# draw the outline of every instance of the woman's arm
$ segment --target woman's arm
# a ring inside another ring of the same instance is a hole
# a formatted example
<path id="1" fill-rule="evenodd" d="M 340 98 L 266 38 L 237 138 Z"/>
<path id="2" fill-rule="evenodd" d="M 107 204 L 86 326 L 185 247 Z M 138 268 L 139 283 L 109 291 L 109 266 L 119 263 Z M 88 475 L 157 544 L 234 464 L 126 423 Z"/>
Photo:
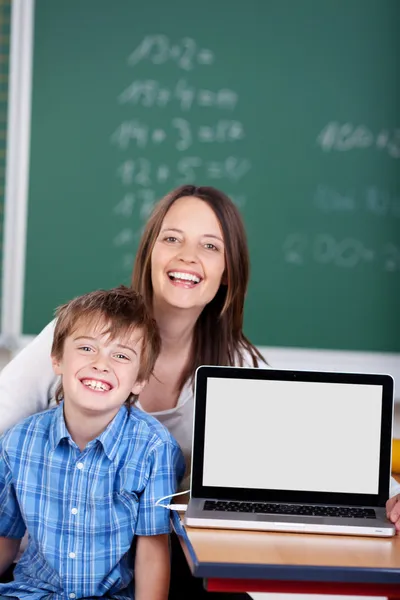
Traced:
<path id="1" fill-rule="evenodd" d="M 55 323 L 53 320 L 49 325 L 46 326 L 38 336 L 11 361 L 4 368 L 0 374 L 0 434 L 26 417 L 46 409 L 54 394 L 58 379 L 53 372 L 50 356 Z"/>

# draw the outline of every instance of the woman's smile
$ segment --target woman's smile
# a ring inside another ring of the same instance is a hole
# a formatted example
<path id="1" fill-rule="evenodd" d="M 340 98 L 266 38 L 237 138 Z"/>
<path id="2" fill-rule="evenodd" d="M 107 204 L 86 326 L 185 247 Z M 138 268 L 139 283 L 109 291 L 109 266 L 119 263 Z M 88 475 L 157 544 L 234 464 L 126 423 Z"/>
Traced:
<path id="1" fill-rule="evenodd" d="M 190 271 L 174 270 L 176 271 L 169 271 L 167 274 L 171 282 L 175 285 L 184 287 L 188 289 L 195 287 L 199 285 L 203 279 L 200 274 Z"/>

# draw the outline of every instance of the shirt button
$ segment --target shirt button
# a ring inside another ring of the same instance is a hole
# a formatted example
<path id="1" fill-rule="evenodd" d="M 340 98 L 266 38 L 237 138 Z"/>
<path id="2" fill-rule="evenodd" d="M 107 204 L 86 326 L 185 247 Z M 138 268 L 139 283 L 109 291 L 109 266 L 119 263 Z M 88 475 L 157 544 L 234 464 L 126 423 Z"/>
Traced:
<path id="1" fill-rule="evenodd" d="M 80 463 L 76 463 L 78 464 L 76 465 L 79 470 L 83 469 L 84 465 L 82 462 L 78 462 Z"/>
<path id="2" fill-rule="evenodd" d="M 74 516 L 75 515 L 78 513 L 78 509 L 76 508 L 72 508 L 71 512 Z"/>
<path id="3" fill-rule="evenodd" d="M 76 594 L 74 593 L 70 593 L 69 596 L 69 598 L 73 599 L 76 598 Z"/>
<path id="4" fill-rule="evenodd" d="M 76 558 L 76 554 L 74 552 L 70 552 L 69 554 L 69 558 L 73 559 Z"/>

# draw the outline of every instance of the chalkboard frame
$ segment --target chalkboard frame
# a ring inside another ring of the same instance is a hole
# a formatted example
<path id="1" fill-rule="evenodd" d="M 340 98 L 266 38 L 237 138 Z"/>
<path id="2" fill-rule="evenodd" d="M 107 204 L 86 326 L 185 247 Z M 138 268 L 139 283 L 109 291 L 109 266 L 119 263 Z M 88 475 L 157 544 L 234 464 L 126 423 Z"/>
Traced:
<path id="1" fill-rule="evenodd" d="M 9 82 L 9 96 L 7 126 L 7 151 L 3 261 L 1 328 L 0 346 L 13 351 L 20 347 L 22 334 L 23 288 L 25 262 L 25 242 L 26 238 L 29 161 L 31 81 L 34 0 L 17 0 L 12 4 L 11 21 Z"/>
<path id="2" fill-rule="evenodd" d="M 5 207 L 5 236 L 3 266 L 3 288 L 4 292 L 1 317 L 2 333 L 0 337 L 0 346 L 16 352 L 27 344 L 33 338 L 23 334 L 22 328 L 24 295 L 25 259 L 27 224 L 30 136 L 30 123 L 34 13 L 34 0 L 14 0 L 13 5 L 11 29 L 10 86 L 8 124 L 8 158 L 6 175 L 7 179 Z M 316 350 L 305 348 L 282 348 L 262 346 L 261 351 L 270 365 L 275 368 L 355 372 L 386 373 L 392 375 L 395 380 L 400 381 L 400 354 L 394 353 L 356 352 L 334 350 Z"/>
<path id="3" fill-rule="evenodd" d="M 0 313 L 4 294 L 5 287 L 4 282 L 4 258 L 5 236 L 4 232 L 5 224 L 5 199 L 6 171 L 8 149 L 7 148 L 7 118 L 9 106 L 9 86 L 11 19 L 11 0 L 0 0 L 0 60 L 1 58 L 0 71 L 1 80 L 0 87 L 0 117 L 1 121 L 0 126 L 1 141 L 0 178 L 0 258 L 1 262 L 0 269 L 1 286 L 0 303 Z M 0 344 L 2 339 L 1 331 L 3 330 L 3 324 L 0 322 Z"/>

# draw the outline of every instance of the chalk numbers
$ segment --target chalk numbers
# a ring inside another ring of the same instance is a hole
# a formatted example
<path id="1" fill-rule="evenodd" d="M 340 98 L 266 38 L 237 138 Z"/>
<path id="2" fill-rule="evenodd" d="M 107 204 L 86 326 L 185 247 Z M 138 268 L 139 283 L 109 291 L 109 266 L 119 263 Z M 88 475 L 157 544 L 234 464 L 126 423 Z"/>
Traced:
<path id="1" fill-rule="evenodd" d="M 331 121 L 321 130 L 316 139 L 317 145 L 319 145 L 324 152 L 329 152 L 334 151 L 345 152 L 353 150 L 362 150 L 372 148 L 379 152 L 385 152 L 392 158 L 396 159 L 400 158 L 400 128 L 392 128 L 394 129 L 383 128 L 374 132 L 369 128 L 363 124 L 355 125 L 349 122 L 343 123 Z"/>
<path id="2" fill-rule="evenodd" d="M 214 54 L 211 50 L 199 46 L 193 38 L 189 37 L 184 37 L 177 43 L 172 43 L 170 39 L 164 35 L 147 35 L 128 57 L 128 65 L 133 67 L 142 61 L 146 60 L 155 65 L 163 65 L 169 61 L 173 61 L 181 70 L 190 71 L 197 65 L 212 65 L 215 59 Z"/>
<path id="3" fill-rule="evenodd" d="M 238 207 L 244 207 L 248 198 L 238 190 L 238 183 L 247 176 L 252 166 L 250 160 L 241 153 L 241 143 L 246 137 L 246 125 L 234 115 L 240 100 L 237 92 L 222 83 L 215 85 L 216 77 L 209 77 L 213 85 L 207 85 L 207 77 L 194 78 L 193 74 L 197 69 L 207 74 L 216 62 L 214 51 L 189 36 L 174 40 L 163 34 L 150 34 L 143 37 L 126 58 L 126 78 L 116 96 L 119 119 L 110 135 L 110 142 L 118 154 L 116 173 L 121 192 L 112 208 L 113 220 L 118 223 L 118 231 L 112 242 L 120 254 L 120 267 L 131 270 L 133 259 L 132 247 L 139 241 L 142 230 L 158 199 L 168 191 L 181 184 L 208 181 L 222 186 Z M 168 77 L 165 76 L 164 66 L 168 66 Z M 195 84 L 200 78 L 201 85 Z M 146 67 L 139 70 L 141 64 Z"/>
<path id="4" fill-rule="evenodd" d="M 393 243 L 387 243 L 379 248 L 372 247 L 358 239 L 353 237 L 339 238 L 329 233 L 322 233 L 314 235 L 308 235 L 300 232 L 288 234 L 282 245 L 284 262 L 301 267 L 308 263 L 312 263 L 345 269 L 353 269 L 369 263 L 375 263 L 384 271 L 391 273 L 400 273 L 400 247 Z"/>

